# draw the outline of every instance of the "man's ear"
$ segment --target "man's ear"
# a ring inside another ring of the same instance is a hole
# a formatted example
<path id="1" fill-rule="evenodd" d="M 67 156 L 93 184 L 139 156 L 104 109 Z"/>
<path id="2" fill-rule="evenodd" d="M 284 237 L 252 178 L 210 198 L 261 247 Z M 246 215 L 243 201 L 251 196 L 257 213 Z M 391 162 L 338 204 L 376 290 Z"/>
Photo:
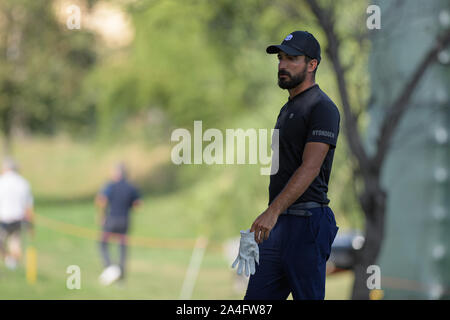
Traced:
<path id="1" fill-rule="evenodd" d="M 312 72 L 316 69 L 318 65 L 318 61 L 315 59 L 311 59 L 308 64 L 308 72 Z"/>

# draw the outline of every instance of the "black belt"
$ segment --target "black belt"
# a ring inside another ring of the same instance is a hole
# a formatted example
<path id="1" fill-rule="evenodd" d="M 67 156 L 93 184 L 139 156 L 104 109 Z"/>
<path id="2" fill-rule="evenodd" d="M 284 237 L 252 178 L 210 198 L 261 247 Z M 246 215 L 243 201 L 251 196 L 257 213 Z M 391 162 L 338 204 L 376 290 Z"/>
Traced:
<path id="1" fill-rule="evenodd" d="M 329 205 L 311 201 L 309 202 L 302 202 L 295 204 L 291 205 L 289 208 L 282 212 L 282 214 L 287 214 L 299 216 L 310 216 L 313 214 L 307 209 L 311 209 L 321 207 L 326 207 Z"/>

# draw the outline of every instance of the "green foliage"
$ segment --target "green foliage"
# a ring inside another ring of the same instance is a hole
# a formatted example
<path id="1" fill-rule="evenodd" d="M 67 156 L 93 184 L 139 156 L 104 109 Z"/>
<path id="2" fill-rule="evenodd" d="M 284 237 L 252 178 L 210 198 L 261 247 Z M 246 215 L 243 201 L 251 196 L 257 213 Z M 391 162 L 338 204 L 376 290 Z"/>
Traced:
<path id="1" fill-rule="evenodd" d="M 0 114 L 2 130 L 5 136 L 9 136 L 14 127 L 34 132 L 56 133 L 58 130 L 89 125 L 93 106 L 88 104 L 77 103 L 77 99 L 81 96 L 81 80 L 95 62 L 97 54 L 91 49 L 94 39 L 90 33 L 83 31 L 70 31 L 58 22 L 53 9 L 51 1 L 35 0 L 28 0 L 14 1 L 6 0 L 0 6 L 0 16 L 5 26 L 1 32 L 0 43 L 0 71 Z"/>
<path id="2" fill-rule="evenodd" d="M 249 109 L 258 110 L 264 101 L 265 92 L 276 83 L 276 64 L 271 68 L 267 68 L 267 62 L 276 60 L 265 53 L 266 45 L 274 41 L 279 42 L 283 35 L 293 30 L 296 26 L 293 22 L 282 26 L 283 10 L 266 2 L 257 1 L 239 2 L 225 0 L 212 2 L 202 1 L 156 1 L 150 6 L 130 11 L 135 29 L 135 39 L 127 53 L 116 59 L 110 59 L 98 67 L 91 85 L 97 93 L 97 109 L 99 114 L 101 131 L 109 135 L 116 127 L 118 120 L 131 113 L 151 108 L 158 108 L 164 111 L 171 123 L 177 126 L 190 124 L 195 120 L 206 120 L 218 125 Z"/>
<path id="3" fill-rule="evenodd" d="M 61 132 L 87 136 L 93 143 L 98 137 L 104 140 L 101 152 L 90 147 L 76 156 L 67 151 L 64 159 L 78 160 L 78 169 L 72 165 L 74 181 L 90 181 L 100 155 L 115 143 L 139 140 L 143 149 L 170 143 L 170 132 L 177 127 L 192 128 L 193 120 L 202 120 L 205 128 L 273 128 L 277 114 L 287 97 L 276 85 L 277 60 L 264 52 L 267 44 L 278 43 L 292 30 L 308 30 L 316 35 L 322 45 L 323 58 L 317 74 L 317 81 L 339 107 L 340 101 L 331 64 L 326 58 L 326 39 L 313 20 L 306 4 L 301 1 L 236 1 L 230 0 L 204 1 L 138 1 L 122 7 L 131 19 L 135 38 L 129 46 L 117 49 L 106 48 L 97 35 L 85 30 L 69 30 L 55 19 L 49 0 L 6 0 L 0 4 L 1 13 L 5 15 L 18 8 L 28 16 L 17 24 L 23 32 L 21 55 L 15 61 L 0 55 L 0 115 L 5 133 L 5 125 L 19 125 L 34 133 L 41 132 L 56 134 Z M 156 182 L 143 182 L 149 193 L 166 193 L 175 205 L 161 205 L 160 210 L 185 210 L 197 231 L 222 240 L 247 227 L 266 205 L 268 178 L 260 175 L 258 166 L 184 166 L 175 168 L 170 162 L 161 168 L 160 176 L 144 175 L 142 179 L 155 178 Z M 344 7 L 336 7 L 341 18 L 337 24 L 337 30 L 343 39 L 343 56 L 346 64 L 352 67 L 348 79 L 352 101 L 363 101 L 368 98 L 366 71 L 367 52 L 359 50 L 352 33 L 359 33 L 366 24 L 358 22 L 365 13 L 362 2 L 354 3 L 346 0 Z M 345 146 L 344 117 L 334 166 L 330 196 L 335 214 L 350 217 L 341 223 L 347 226 L 360 226 L 352 178 L 352 165 Z M 92 191 L 92 182 L 74 190 L 84 195 Z M 51 169 L 66 170 L 63 165 L 49 165 Z M 94 157 L 95 161 L 85 161 L 79 155 Z M 56 153 L 51 161 L 61 162 Z M 0 44 L 4 53 L 6 43 L 2 40 Z M 52 184 L 52 188 L 66 191 Z"/>

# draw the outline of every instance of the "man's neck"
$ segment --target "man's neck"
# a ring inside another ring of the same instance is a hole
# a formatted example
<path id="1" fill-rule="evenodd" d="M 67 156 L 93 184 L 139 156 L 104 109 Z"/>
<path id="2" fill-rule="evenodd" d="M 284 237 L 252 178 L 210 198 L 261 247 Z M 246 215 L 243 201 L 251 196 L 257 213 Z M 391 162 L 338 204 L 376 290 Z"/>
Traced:
<path id="1" fill-rule="evenodd" d="M 289 93 L 289 98 L 291 99 L 302 92 L 315 85 L 315 81 L 313 80 L 308 80 L 310 81 L 305 80 L 296 87 L 291 89 L 288 89 Z"/>

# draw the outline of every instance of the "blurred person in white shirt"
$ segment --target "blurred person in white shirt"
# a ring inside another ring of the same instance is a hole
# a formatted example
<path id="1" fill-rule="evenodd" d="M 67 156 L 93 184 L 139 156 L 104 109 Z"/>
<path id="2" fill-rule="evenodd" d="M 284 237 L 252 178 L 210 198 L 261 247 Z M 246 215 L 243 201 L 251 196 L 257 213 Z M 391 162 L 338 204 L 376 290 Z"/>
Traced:
<path id="1" fill-rule="evenodd" d="M 0 257 L 5 260 L 5 265 L 11 269 L 15 269 L 22 256 L 21 239 L 21 229 L 27 224 L 32 232 L 33 218 L 33 197 L 31 191 L 30 185 L 27 180 L 22 177 L 18 172 L 17 164 L 10 158 L 6 158 L 3 162 L 3 172 L 0 177 Z"/>

